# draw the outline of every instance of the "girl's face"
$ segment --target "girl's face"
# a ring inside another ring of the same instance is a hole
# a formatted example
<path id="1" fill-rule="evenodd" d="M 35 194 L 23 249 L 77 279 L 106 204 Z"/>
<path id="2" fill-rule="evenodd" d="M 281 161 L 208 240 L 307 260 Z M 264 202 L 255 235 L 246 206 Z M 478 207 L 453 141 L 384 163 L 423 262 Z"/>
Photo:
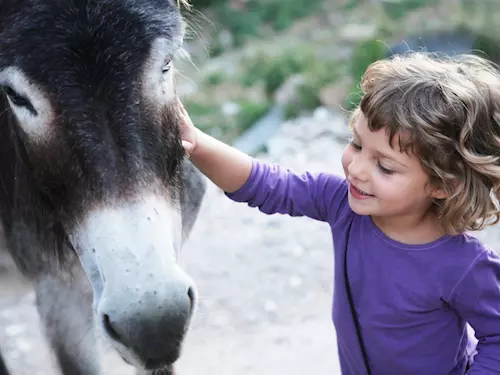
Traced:
<path id="1" fill-rule="evenodd" d="M 430 188 L 428 176 L 421 166 L 418 157 L 409 152 L 408 154 L 399 150 L 398 135 L 394 136 L 392 148 L 389 143 L 389 137 L 385 129 L 373 132 L 369 130 L 365 116 L 361 113 L 353 126 L 353 139 L 346 147 L 342 156 L 342 163 L 349 186 L 349 203 L 352 210 L 361 215 L 369 215 L 373 218 L 404 220 L 413 217 L 418 218 L 426 214 L 435 198 L 444 198 L 439 190 Z"/>

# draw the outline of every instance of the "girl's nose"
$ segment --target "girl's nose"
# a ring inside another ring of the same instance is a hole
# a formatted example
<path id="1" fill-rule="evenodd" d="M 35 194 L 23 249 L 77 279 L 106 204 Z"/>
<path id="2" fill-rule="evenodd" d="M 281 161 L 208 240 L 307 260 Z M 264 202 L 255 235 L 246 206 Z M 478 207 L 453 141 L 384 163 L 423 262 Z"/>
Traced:
<path id="1" fill-rule="evenodd" d="M 362 181 L 366 181 L 367 177 L 367 163 L 360 155 L 356 155 L 352 158 L 351 162 L 348 166 L 348 172 L 350 176 L 357 180 Z"/>

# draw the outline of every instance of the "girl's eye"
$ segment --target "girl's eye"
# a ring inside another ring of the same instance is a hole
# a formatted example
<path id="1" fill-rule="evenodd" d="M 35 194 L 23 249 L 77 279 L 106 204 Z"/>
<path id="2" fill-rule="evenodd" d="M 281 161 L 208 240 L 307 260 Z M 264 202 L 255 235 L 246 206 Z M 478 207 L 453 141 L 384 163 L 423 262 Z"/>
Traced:
<path id="1" fill-rule="evenodd" d="M 357 150 L 361 150 L 361 146 L 357 144 L 352 140 L 349 141 L 351 142 L 349 142 L 351 146 Z"/>
<path id="2" fill-rule="evenodd" d="M 378 162 L 378 167 L 382 173 L 386 174 L 390 174 L 394 173 L 393 171 L 387 168 L 386 168 L 379 163 Z"/>

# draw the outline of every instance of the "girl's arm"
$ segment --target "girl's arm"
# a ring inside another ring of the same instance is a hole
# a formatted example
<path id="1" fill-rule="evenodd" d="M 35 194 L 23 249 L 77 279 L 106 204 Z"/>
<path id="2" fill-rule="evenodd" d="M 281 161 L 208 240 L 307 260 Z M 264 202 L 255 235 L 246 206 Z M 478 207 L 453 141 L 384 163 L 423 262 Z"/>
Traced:
<path id="1" fill-rule="evenodd" d="M 252 207 L 258 207 L 262 212 L 270 214 L 279 213 L 294 216 L 306 216 L 323 221 L 332 221 L 338 212 L 347 207 L 347 188 L 344 179 L 327 173 L 309 173 L 297 174 L 276 164 L 269 164 L 263 163 L 236 149 L 204 133 L 193 125 L 187 113 L 180 103 L 181 117 L 181 129 L 184 148 L 195 166 L 234 201 L 245 202 Z"/>
<path id="2" fill-rule="evenodd" d="M 492 249 L 486 249 L 478 256 L 454 288 L 451 295 L 447 301 L 472 327 L 478 340 L 477 351 L 470 369 L 466 374 L 471 375 L 500 375 L 500 258 Z"/>
<path id="3" fill-rule="evenodd" d="M 208 135 L 195 128 L 197 142 L 195 147 L 190 154 L 190 158 L 197 168 L 211 180 L 215 184 L 226 193 L 231 193 L 241 188 L 250 175 L 252 168 L 252 159 L 246 154 Z"/>

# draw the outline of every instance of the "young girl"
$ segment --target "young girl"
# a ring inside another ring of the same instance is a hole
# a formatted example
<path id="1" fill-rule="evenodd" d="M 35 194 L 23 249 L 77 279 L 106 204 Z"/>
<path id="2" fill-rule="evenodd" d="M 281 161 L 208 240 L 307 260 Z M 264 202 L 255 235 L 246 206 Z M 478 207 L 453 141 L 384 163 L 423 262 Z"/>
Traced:
<path id="1" fill-rule="evenodd" d="M 279 165 L 263 163 L 203 133 L 194 127 L 181 103 L 180 109 L 183 120 L 183 144 L 193 163 L 234 201 L 243 202 L 267 214 L 276 213 L 309 217 L 330 224 L 335 252 L 335 283 L 332 315 L 338 337 L 339 355 L 343 375 L 371 374 L 384 375 L 500 375 L 500 257 L 466 232 L 495 223 L 499 219 L 500 175 L 500 75 L 488 61 L 472 55 L 464 55 L 451 58 L 424 53 L 411 53 L 374 63 L 366 71 L 362 81 L 364 95 L 350 122 L 353 137 L 341 156 L 345 177 L 324 173 L 295 173 Z M 472 353 L 466 322 L 474 329 L 477 340 L 477 353 Z"/>

